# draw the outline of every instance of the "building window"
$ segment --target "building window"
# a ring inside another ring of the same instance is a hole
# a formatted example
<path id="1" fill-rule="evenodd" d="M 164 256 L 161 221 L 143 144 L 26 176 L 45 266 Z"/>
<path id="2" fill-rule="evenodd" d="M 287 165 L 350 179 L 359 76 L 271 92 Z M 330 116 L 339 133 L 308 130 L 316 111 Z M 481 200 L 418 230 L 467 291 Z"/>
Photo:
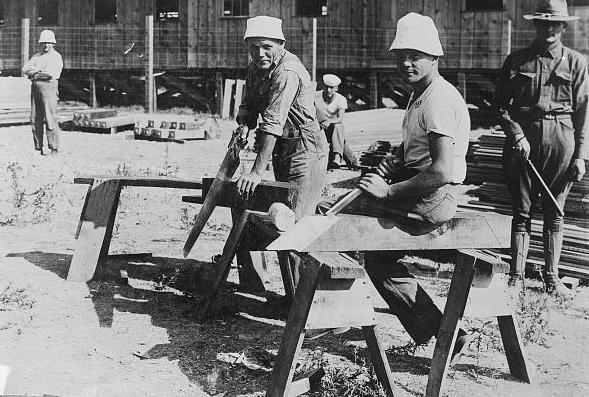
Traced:
<path id="1" fill-rule="evenodd" d="M 37 0 L 37 26 L 58 26 L 58 0 Z"/>
<path id="2" fill-rule="evenodd" d="M 4 4 L 4 0 L 0 0 L 0 27 L 5 26 L 5 13 Z"/>
<path id="3" fill-rule="evenodd" d="M 179 21 L 179 0 L 156 0 L 156 16 L 159 21 Z"/>
<path id="4" fill-rule="evenodd" d="M 95 24 L 101 24 L 116 23 L 117 19 L 117 0 L 95 0 Z"/>
<path id="5" fill-rule="evenodd" d="M 313 17 L 327 16 L 327 0 L 296 0 L 296 16 Z"/>
<path id="6" fill-rule="evenodd" d="M 249 16 L 249 0 L 224 0 L 223 16 Z"/>
<path id="7" fill-rule="evenodd" d="M 499 10 L 503 10 L 504 8 L 503 0 L 466 0 L 466 6 L 465 11 L 480 11 Z"/>

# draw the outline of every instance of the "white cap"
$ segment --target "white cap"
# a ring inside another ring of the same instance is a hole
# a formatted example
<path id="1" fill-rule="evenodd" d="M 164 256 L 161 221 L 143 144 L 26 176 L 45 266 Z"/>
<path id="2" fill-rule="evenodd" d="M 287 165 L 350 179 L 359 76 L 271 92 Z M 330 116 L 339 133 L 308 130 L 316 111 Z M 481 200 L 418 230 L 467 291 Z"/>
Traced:
<path id="1" fill-rule="evenodd" d="M 45 30 L 41 31 L 38 43 L 51 43 L 56 44 L 56 41 L 54 33 L 52 30 Z"/>
<path id="2" fill-rule="evenodd" d="M 331 87 L 335 87 L 340 85 L 341 83 L 341 79 L 337 76 L 333 74 L 325 74 L 322 79 L 325 85 Z"/>
<path id="3" fill-rule="evenodd" d="M 443 56 L 443 50 L 439 38 L 437 29 L 433 21 L 430 17 L 411 12 L 398 20 L 396 34 L 393 42 L 390 47 L 389 51 L 400 49 L 414 49 L 435 56 Z"/>
<path id="4" fill-rule="evenodd" d="M 256 16 L 247 20 L 247 25 L 243 40 L 252 37 L 261 37 L 286 41 L 282 31 L 282 19 L 266 16 Z"/>

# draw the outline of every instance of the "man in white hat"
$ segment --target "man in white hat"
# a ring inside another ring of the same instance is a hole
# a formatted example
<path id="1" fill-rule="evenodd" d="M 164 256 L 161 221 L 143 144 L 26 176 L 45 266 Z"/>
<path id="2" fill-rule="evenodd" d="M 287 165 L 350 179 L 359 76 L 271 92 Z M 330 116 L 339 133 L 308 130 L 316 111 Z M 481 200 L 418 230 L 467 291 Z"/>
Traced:
<path id="1" fill-rule="evenodd" d="M 502 128 L 507 135 L 503 155 L 505 176 L 512 198 L 513 209 L 510 286 L 523 288 L 525 266 L 530 240 L 532 212 L 541 191 L 539 181 L 535 180 L 525 160 L 530 159 L 562 209 L 573 181 L 581 181 L 585 172 L 585 162 L 589 157 L 589 114 L 588 109 L 589 81 L 587 63 L 581 54 L 563 45 L 561 39 L 568 22 L 579 18 L 568 14 L 566 0 L 547 0 L 540 3 L 535 14 L 525 15 L 525 19 L 532 20 L 536 31 L 536 38 L 530 46 L 509 55 L 505 61 L 498 80 L 497 100 Z M 543 271 L 546 291 L 569 296 L 570 292 L 558 278 L 558 265 L 562 248 L 564 220 L 548 197 L 542 193 L 543 237 L 545 265 Z"/>
<path id="2" fill-rule="evenodd" d="M 259 16 L 248 19 L 244 40 L 252 60 L 248 67 L 242 102 L 236 119 L 241 128 L 252 130 L 257 127 L 256 131 L 259 145 L 258 153 L 251 171 L 238 177 L 237 187 L 241 195 L 249 196 L 259 183 L 271 160 L 276 180 L 290 182 L 296 187 L 290 205 L 297 220 L 305 215 L 314 213 L 325 183 L 328 153 L 328 143 L 317 122 L 314 101 L 315 90 L 308 72 L 298 58 L 284 48 L 285 40 L 282 30 L 282 19 L 265 16 Z M 290 269 L 286 269 L 286 253 L 279 253 L 283 275 L 288 279 L 285 284 L 296 285 L 298 278 L 298 267 L 299 259 L 294 254 L 290 255 L 289 264 Z M 293 289 L 286 294 L 293 294 Z"/>
<path id="3" fill-rule="evenodd" d="M 59 128 L 57 118 L 58 83 L 63 67 L 62 57 L 54 48 L 56 41 L 54 32 L 50 30 L 43 30 L 39 36 L 40 51 L 34 54 L 28 62 L 23 66 L 22 73 L 31 80 L 31 123 L 35 150 L 39 151 L 43 155 L 43 141 L 44 127 L 46 130 L 47 142 L 52 154 L 57 154 L 59 146 Z"/>
<path id="4" fill-rule="evenodd" d="M 410 13 L 398 20 L 395 38 L 390 48 L 397 62 L 398 73 L 413 89 L 402 125 L 403 141 L 394 156 L 387 157 L 377 168 L 377 173 L 365 175 L 357 185 L 367 193 L 360 196 L 344 211 L 348 212 L 371 213 L 377 216 L 389 216 L 399 211 L 418 214 L 434 228 L 452 218 L 457 208 L 454 190 L 464 179 L 466 174 L 466 154 L 469 140 L 470 120 L 466 103 L 454 86 L 439 75 L 438 68 L 438 59 L 443 53 L 437 30 L 431 17 Z M 391 312 L 397 316 L 417 345 L 424 344 L 439 332 L 442 313 L 404 265 L 397 261 L 407 254 L 400 251 L 381 252 L 365 252 L 365 268 L 374 285 L 388 305 Z M 460 328 L 452 357 L 454 363 L 468 342 L 470 336 Z"/>
<path id="5" fill-rule="evenodd" d="M 316 92 L 315 97 L 315 105 L 317 109 L 317 117 L 322 130 L 324 130 L 327 140 L 330 145 L 330 160 L 328 164 L 328 168 L 338 168 L 346 163 L 349 167 L 353 167 L 357 166 L 357 161 L 352 151 L 345 141 L 345 130 L 343 122 L 345 112 L 348 107 L 346 98 L 337 92 L 341 83 L 341 79 L 337 75 L 331 74 L 325 74 L 322 79 L 324 84 L 324 89 Z"/>

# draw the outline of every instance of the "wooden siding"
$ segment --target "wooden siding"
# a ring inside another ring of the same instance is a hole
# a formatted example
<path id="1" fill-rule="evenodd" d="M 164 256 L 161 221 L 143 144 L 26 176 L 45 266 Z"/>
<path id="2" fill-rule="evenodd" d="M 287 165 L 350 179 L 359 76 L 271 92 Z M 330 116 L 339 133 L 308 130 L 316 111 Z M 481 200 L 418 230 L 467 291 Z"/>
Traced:
<path id="1" fill-rule="evenodd" d="M 388 50 L 394 36 L 397 20 L 409 12 L 418 12 L 432 17 L 436 23 L 445 53 L 440 62 L 442 68 L 470 69 L 498 69 L 507 54 L 507 34 L 508 20 L 512 21 L 512 50 L 528 45 L 534 36 L 533 23 L 523 20 L 523 15 L 533 12 L 538 0 L 505 0 L 505 9 L 494 11 L 464 12 L 464 0 L 333 0 L 328 2 L 329 16 L 318 18 L 317 65 L 319 69 L 342 69 L 393 68 L 394 64 Z M 155 11 L 155 0 L 117 0 L 117 23 L 94 25 L 94 0 L 59 0 L 58 26 L 54 27 L 58 42 L 57 48 L 63 55 L 66 69 L 143 69 L 144 27 L 145 15 Z M 246 17 L 222 17 L 222 0 L 179 0 L 179 21 L 155 22 L 155 68 L 169 70 L 196 69 L 243 69 L 247 63 L 247 54 L 242 42 L 242 37 L 246 24 Z M 250 0 L 250 15 L 269 15 L 282 18 L 288 49 L 300 57 L 304 64 L 310 68 L 312 61 L 312 18 L 295 16 L 295 0 Z M 20 68 L 20 26 L 22 17 L 31 20 L 30 44 L 31 52 L 37 47 L 36 40 L 41 29 L 35 25 L 37 0 L 5 0 L 5 26 L 0 29 L 0 68 L 10 70 Z M 570 23 L 564 38 L 565 43 L 589 56 L 589 7 L 572 7 L 571 12 L 581 17 L 580 21 Z M 123 53 L 132 42 L 135 46 L 129 54 Z"/>

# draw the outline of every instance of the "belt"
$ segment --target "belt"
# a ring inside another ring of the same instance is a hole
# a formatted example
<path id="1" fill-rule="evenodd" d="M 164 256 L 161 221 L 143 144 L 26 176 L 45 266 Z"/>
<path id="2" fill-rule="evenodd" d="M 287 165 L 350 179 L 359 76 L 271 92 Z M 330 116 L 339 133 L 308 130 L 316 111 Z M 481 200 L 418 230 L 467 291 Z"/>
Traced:
<path id="1" fill-rule="evenodd" d="M 546 113 L 530 110 L 531 111 L 514 112 L 514 119 L 519 119 L 528 121 L 545 120 L 551 120 L 570 119 L 572 115 L 571 113 Z"/>
<path id="2" fill-rule="evenodd" d="M 571 118 L 571 114 L 567 113 L 562 113 L 564 114 L 545 114 L 540 116 L 541 119 L 550 120 L 570 119 Z"/>

